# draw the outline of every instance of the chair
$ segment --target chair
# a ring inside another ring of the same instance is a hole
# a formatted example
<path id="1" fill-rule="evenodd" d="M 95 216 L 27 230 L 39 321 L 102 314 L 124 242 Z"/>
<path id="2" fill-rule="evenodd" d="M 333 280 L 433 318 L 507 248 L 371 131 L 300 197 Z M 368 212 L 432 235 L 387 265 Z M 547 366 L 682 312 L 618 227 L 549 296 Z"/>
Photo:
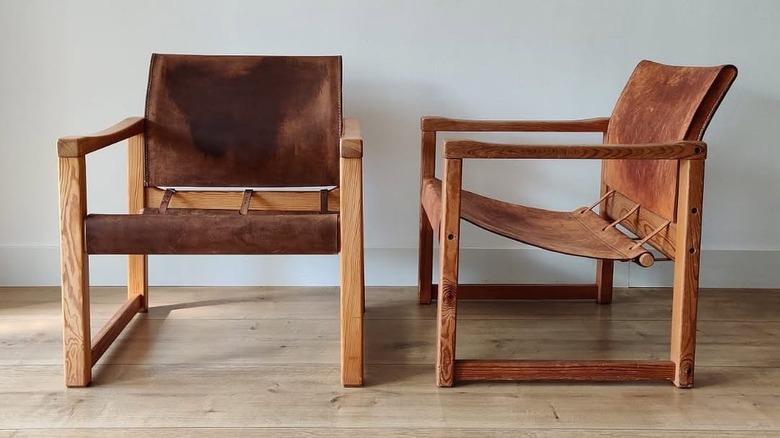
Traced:
<path id="1" fill-rule="evenodd" d="M 700 140 L 718 106 L 738 73 L 734 66 L 700 67 L 678 67 L 643 61 L 637 65 L 609 118 L 567 121 L 484 121 L 426 117 L 422 118 L 422 150 L 419 273 L 419 302 L 426 303 L 437 297 L 437 340 L 436 379 L 438 386 L 452 386 L 455 381 L 492 380 L 669 380 L 679 387 L 693 386 L 704 162 L 707 146 Z M 648 245 L 674 261 L 674 274 L 671 351 L 669 361 L 545 360 L 456 360 L 457 303 L 459 299 L 505 299 L 509 298 L 594 299 L 604 304 L 612 301 L 613 261 L 632 261 L 646 268 L 656 260 Z M 583 207 L 570 212 L 556 212 L 503 202 L 462 189 L 462 162 L 469 159 L 602 159 L 601 198 L 590 207 Z M 458 283 L 460 219 L 505 237 L 560 253 L 597 259 L 595 284 L 582 285 L 471 285 Z M 533 145 L 489 143 L 462 139 L 443 141 L 443 179 L 434 177 L 437 132 L 465 132 L 600 132 L 605 136 L 603 145 Z M 440 238 L 438 286 L 432 283 L 433 230 Z M 626 235 L 617 228 L 618 223 L 636 236 Z"/>
<path id="2" fill-rule="evenodd" d="M 106 130 L 92 135 L 60 138 L 58 142 L 65 384 L 77 387 L 90 384 L 92 368 L 135 314 L 148 310 L 147 254 L 341 254 L 341 379 L 344 386 L 363 385 L 363 314 L 364 292 L 362 202 L 362 140 L 357 119 L 341 119 L 341 57 L 252 56 L 207 56 L 154 54 L 151 61 L 145 116 L 127 119 Z M 87 214 L 85 155 L 123 140 L 128 139 L 128 164 L 129 214 Z M 128 299 L 91 342 L 88 270 L 89 254 L 128 254 Z"/>

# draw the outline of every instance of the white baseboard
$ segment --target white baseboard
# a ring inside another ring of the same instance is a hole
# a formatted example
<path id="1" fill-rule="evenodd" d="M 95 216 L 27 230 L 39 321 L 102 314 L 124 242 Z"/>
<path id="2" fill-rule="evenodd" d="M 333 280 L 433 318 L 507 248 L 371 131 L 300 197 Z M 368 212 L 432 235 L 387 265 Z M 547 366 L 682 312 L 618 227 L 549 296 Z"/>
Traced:
<path id="1" fill-rule="evenodd" d="M 337 256 L 150 256 L 150 284 L 157 286 L 249 286 L 254 285 L 305 286 L 338 284 L 339 266 Z M 593 281 L 593 260 L 559 255 L 536 249 L 462 249 L 460 277 L 462 283 L 585 283 Z M 701 286 L 715 288 L 780 288 L 780 251 L 750 251 L 704 250 L 702 254 Z M 0 286 L 51 286 L 59 284 L 59 255 L 57 246 L 0 246 Z M 366 283 L 370 286 L 407 286 L 417 284 L 417 251 L 413 248 L 367 248 L 365 252 L 366 262 Z M 621 287 L 639 287 L 670 286 L 672 281 L 672 264 L 659 262 L 648 270 L 631 263 L 616 263 L 615 285 Z M 98 286 L 125 285 L 125 256 L 91 256 L 90 261 L 91 284 Z"/>

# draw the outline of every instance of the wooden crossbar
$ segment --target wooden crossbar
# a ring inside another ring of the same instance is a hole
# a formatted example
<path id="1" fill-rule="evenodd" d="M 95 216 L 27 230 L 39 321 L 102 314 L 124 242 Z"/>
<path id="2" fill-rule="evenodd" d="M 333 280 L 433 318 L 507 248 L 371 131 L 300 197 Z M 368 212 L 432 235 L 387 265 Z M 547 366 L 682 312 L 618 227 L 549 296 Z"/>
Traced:
<path id="1" fill-rule="evenodd" d="M 252 203 L 246 208 L 251 211 L 293 211 L 320 212 L 322 208 L 321 191 L 252 191 L 249 201 Z M 170 200 L 169 209 L 205 209 L 240 210 L 244 201 L 245 191 L 228 191 L 176 190 L 176 196 Z M 165 195 L 165 190 L 155 187 L 146 187 L 145 192 L 146 197 L 145 202 L 145 208 L 158 208 Z M 339 211 L 340 190 L 336 188 L 327 192 L 327 212 L 334 213 Z"/>
<path id="2" fill-rule="evenodd" d="M 562 381 L 670 381 L 674 380 L 675 364 L 671 361 L 639 361 L 617 360 L 591 361 L 537 360 L 456 360 L 454 367 L 454 377 L 456 381 L 543 380 Z"/>
<path id="3" fill-rule="evenodd" d="M 94 366 L 113 342 L 132 319 L 134 315 L 140 311 L 142 302 L 142 295 L 138 295 L 127 300 L 110 319 L 95 337 L 91 347 L 91 365 Z"/>
<path id="4" fill-rule="evenodd" d="M 595 299 L 597 295 L 597 286 L 593 284 L 564 284 L 560 285 L 550 284 L 459 284 L 457 288 L 457 299 L 554 299 Z M 438 296 L 438 284 L 433 284 L 431 294 L 433 299 Z"/>

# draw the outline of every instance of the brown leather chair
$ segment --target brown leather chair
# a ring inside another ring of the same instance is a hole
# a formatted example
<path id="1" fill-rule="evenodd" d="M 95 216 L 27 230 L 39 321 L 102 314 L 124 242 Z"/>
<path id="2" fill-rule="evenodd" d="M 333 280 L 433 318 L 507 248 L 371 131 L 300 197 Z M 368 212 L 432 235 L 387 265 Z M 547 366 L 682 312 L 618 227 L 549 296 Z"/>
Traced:
<path id="1" fill-rule="evenodd" d="M 84 386 L 90 384 L 93 366 L 136 313 L 148 310 L 147 254 L 341 254 L 341 379 L 344 386 L 360 386 L 363 382 L 363 330 L 362 311 L 364 298 L 362 200 L 362 141 L 357 119 L 341 119 L 341 57 L 154 55 L 151 61 L 145 116 L 127 119 L 106 130 L 92 135 L 62 138 L 58 141 L 65 380 L 67 386 Z M 129 214 L 87 214 L 85 155 L 128 138 Z M 92 342 L 90 334 L 88 254 L 129 254 L 128 299 Z"/>
<path id="2" fill-rule="evenodd" d="M 643 60 L 636 68 L 620 96 L 610 118 L 568 121 L 481 121 L 426 117 L 422 119 L 422 162 L 419 267 L 419 302 L 428 303 L 437 296 L 437 342 L 436 381 L 439 386 L 452 386 L 454 381 L 483 380 L 669 380 L 679 387 L 691 387 L 693 382 L 704 166 L 707 148 L 701 141 L 706 128 L 738 72 L 734 66 L 698 67 L 676 67 Z M 656 259 L 647 247 L 652 247 L 675 262 L 670 360 L 666 361 L 522 361 L 458 360 L 455 355 L 457 303 L 459 299 L 526 298 L 594 299 L 601 303 L 612 302 L 613 261 L 631 261 L 648 268 Z M 570 212 L 555 212 L 509 203 L 462 190 L 462 161 L 476 159 L 602 159 L 601 198 L 590 207 L 583 207 Z M 505 237 L 560 253 L 597 259 L 595 284 L 585 285 L 467 285 L 458 283 L 460 219 Z M 445 140 L 443 148 L 444 167 L 441 181 L 434 176 L 437 132 L 602 132 L 605 140 L 602 145 L 540 145 L 500 144 L 466 140 Z M 435 229 L 440 239 L 439 285 L 432 285 L 432 238 Z M 635 236 L 626 235 L 615 226 L 619 224 Z"/>

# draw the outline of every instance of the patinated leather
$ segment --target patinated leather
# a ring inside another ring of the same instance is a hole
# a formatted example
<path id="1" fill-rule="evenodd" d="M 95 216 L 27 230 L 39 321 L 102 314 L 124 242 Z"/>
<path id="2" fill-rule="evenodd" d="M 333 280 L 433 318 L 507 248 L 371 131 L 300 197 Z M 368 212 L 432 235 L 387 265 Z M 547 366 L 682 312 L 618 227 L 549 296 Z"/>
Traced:
<path id="1" fill-rule="evenodd" d="M 185 211 L 170 209 L 162 215 L 154 210 L 138 215 L 93 214 L 86 217 L 86 245 L 88 254 L 335 254 L 339 252 L 339 226 L 338 214 L 257 214 L 253 212 L 242 216 L 238 211 L 190 210 Z"/>
<path id="2" fill-rule="evenodd" d="M 339 179 L 339 139 L 341 131 L 341 57 L 300 57 L 153 55 L 148 89 L 145 130 L 145 184 L 155 186 L 191 187 L 336 186 Z M 87 252 L 91 254 L 336 254 L 339 250 L 339 214 L 271 212 L 239 211 L 174 209 L 164 201 L 159 208 L 147 209 L 140 215 L 89 215 L 85 220 Z M 169 201 L 174 192 L 169 189 L 165 194 Z"/>
<path id="3" fill-rule="evenodd" d="M 599 259 L 623 261 L 638 260 L 642 255 L 652 256 L 647 250 L 613 227 L 609 227 L 610 223 L 589 209 L 583 207 L 571 212 L 550 211 L 496 200 L 469 191 L 461 190 L 461 218 L 481 228 L 514 240 L 545 249 L 565 254 Z M 438 232 L 440 226 L 441 206 L 441 180 L 432 178 L 423 183 L 422 202 L 434 231 Z"/>
<path id="4" fill-rule="evenodd" d="M 210 186 L 236 187 L 325 186 L 337 185 L 339 173 L 339 138 L 341 131 L 341 57 L 236 56 L 161 55 L 154 54 L 151 62 L 146 109 L 145 151 L 146 155 L 145 184 L 149 186 L 203 187 Z"/>
<path id="5" fill-rule="evenodd" d="M 614 108 L 605 138 L 605 143 L 648 143 L 685 140 L 701 140 L 711 117 L 736 76 L 736 68 L 730 65 L 710 67 L 684 67 L 664 65 L 648 61 L 641 61 L 633 72 Z M 634 160 L 605 160 L 604 165 L 605 181 L 610 188 L 616 190 L 640 205 L 670 220 L 675 221 L 678 166 L 677 161 L 665 160 L 646 161 Z"/>

